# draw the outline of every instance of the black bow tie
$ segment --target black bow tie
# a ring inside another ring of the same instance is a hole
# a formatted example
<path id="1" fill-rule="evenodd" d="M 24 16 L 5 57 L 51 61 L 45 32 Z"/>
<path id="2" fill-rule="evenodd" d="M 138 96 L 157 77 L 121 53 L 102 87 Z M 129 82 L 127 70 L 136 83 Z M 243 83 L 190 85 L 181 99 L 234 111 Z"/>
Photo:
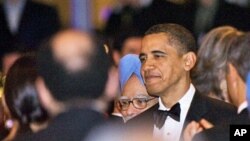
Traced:
<path id="1" fill-rule="evenodd" d="M 164 124 L 167 117 L 168 116 L 169 116 L 175 120 L 179 122 L 180 120 L 180 111 L 181 113 L 180 104 L 178 103 L 176 103 L 169 111 L 165 110 L 167 111 L 158 110 L 154 112 L 154 121 L 157 128 L 161 129 Z"/>

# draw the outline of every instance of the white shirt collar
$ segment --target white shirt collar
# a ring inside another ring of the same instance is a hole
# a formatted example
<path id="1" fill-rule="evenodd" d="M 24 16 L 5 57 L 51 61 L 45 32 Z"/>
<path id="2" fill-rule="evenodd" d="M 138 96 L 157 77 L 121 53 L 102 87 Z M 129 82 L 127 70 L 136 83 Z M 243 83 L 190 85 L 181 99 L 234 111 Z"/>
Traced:
<path id="1" fill-rule="evenodd" d="M 194 88 L 193 84 L 190 84 L 190 86 L 188 90 L 184 95 L 178 102 L 180 103 L 181 109 L 181 110 L 184 109 L 189 109 L 191 102 L 193 98 L 195 92 L 195 88 Z M 169 110 L 169 108 L 167 108 L 164 106 L 162 101 L 160 97 L 159 100 L 159 109 L 162 110 Z"/>
<path id="2" fill-rule="evenodd" d="M 248 107 L 248 105 L 247 101 L 244 101 L 243 104 L 242 102 L 238 108 L 237 114 L 238 112 L 238 114 L 244 110 L 244 109 Z"/>

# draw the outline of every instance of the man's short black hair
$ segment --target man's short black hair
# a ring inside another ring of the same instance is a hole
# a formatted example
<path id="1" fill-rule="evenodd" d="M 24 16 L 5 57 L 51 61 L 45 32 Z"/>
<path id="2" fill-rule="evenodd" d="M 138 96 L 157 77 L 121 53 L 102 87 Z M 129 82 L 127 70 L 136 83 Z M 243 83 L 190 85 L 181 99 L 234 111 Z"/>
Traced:
<path id="1" fill-rule="evenodd" d="M 100 97 L 103 93 L 106 83 L 108 76 L 108 71 L 110 63 L 107 55 L 102 44 L 98 42 L 92 37 L 92 41 L 94 45 L 91 55 L 87 56 L 89 61 L 87 67 L 78 69 L 77 71 L 69 71 L 63 63 L 58 61 L 54 55 L 52 47 L 53 38 L 42 45 L 40 50 L 38 54 L 38 69 L 39 75 L 41 75 L 44 80 L 46 85 L 51 92 L 54 98 L 60 101 L 67 101 L 81 99 L 92 99 Z M 81 58 L 86 59 L 86 55 L 85 57 Z"/>
<path id="2" fill-rule="evenodd" d="M 158 24 L 151 27 L 145 32 L 145 35 L 156 34 L 161 33 L 165 33 L 169 37 L 168 39 L 170 44 L 177 44 L 178 46 L 178 51 L 180 51 L 182 53 L 186 53 L 190 51 L 195 52 L 196 54 L 197 46 L 196 48 L 196 43 L 194 37 L 191 32 L 184 27 L 180 25 L 171 23 L 168 23 L 164 24 Z"/>

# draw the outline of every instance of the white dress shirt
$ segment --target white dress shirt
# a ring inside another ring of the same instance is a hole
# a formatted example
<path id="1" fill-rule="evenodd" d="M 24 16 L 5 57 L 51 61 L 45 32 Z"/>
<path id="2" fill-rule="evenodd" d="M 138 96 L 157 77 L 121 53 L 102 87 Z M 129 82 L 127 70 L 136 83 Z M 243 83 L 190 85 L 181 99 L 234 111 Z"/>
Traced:
<path id="1" fill-rule="evenodd" d="M 18 30 L 19 25 L 21 17 L 23 10 L 26 0 L 20 0 L 15 3 L 11 3 L 11 2 L 7 0 L 5 1 L 4 2 L 4 7 L 6 15 L 6 20 L 8 24 L 9 28 L 11 32 L 11 33 L 15 34 Z"/>
<path id="2" fill-rule="evenodd" d="M 178 101 L 180 105 L 181 110 L 180 117 L 180 122 L 177 121 L 173 119 L 169 116 L 167 117 L 165 122 L 162 128 L 160 129 L 158 129 L 154 124 L 154 129 L 153 134 L 155 138 L 163 139 L 165 141 L 179 141 L 186 116 L 192 101 L 195 91 L 195 89 L 193 85 L 191 83 L 190 86 L 188 90 L 182 98 Z M 163 104 L 161 100 L 161 98 L 159 98 L 159 110 L 170 110 L 170 108 L 166 108 Z"/>

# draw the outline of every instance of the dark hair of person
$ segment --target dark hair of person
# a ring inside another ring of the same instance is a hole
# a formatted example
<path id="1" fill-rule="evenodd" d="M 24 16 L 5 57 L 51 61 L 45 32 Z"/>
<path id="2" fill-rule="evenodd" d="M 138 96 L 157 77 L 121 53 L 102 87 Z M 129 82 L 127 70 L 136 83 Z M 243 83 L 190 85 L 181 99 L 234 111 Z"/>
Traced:
<path id="1" fill-rule="evenodd" d="M 10 112 L 12 117 L 16 119 L 20 122 L 21 126 L 24 125 L 29 126 L 27 125 L 33 122 L 36 123 L 41 123 L 47 120 L 48 118 L 47 112 L 44 109 L 39 102 L 38 93 L 35 87 L 35 80 L 36 80 L 38 76 L 36 68 L 36 65 L 35 56 L 31 55 L 25 55 L 18 59 L 11 67 L 7 74 L 4 89 L 5 100 Z"/>
<path id="2" fill-rule="evenodd" d="M 228 63 L 232 63 L 232 64 L 235 68 L 244 82 L 246 82 L 247 75 L 250 70 L 250 36 L 250 32 L 246 32 L 248 33 L 244 34 L 237 38 L 237 39 L 232 45 L 229 49 L 228 56 Z"/>
<path id="3" fill-rule="evenodd" d="M 215 28 L 206 34 L 202 42 L 197 54 L 197 61 L 196 65 L 192 71 L 191 75 L 193 83 L 200 93 L 207 95 L 214 95 L 220 99 L 222 100 L 226 100 L 222 90 L 221 83 L 226 81 L 225 80 L 226 70 L 226 66 L 228 51 L 229 48 L 236 37 L 242 34 L 243 33 L 239 31 L 235 28 L 230 26 L 223 26 Z"/>
<path id="4" fill-rule="evenodd" d="M 175 44 L 179 46 L 176 46 L 179 53 L 186 53 L 192 51 L 192 52 L 196 52 L 197 48 L 196 47 L 196 42 L 191 32 L 184 27 L 180 25 L 171 23 L 167 23 L 165 24 L 158 24 L 151 27 L 145 32 L 145 35 L 156 34 L 161 33 L 165 33 L 168 37 L 168 42 L 171 44 Z"/>
<path id="5" fill-rule="evenodd" d="M 125 41 L 130 38 L 134 37 L 138 38 L 136 37 L 142 37 L 142 35 L 137 29 L 131 28 L 132 29 L 123 30 L 120 32 L 118 33 L 120 34 L 115 35 L 113 45 L 113 49 L 118 51 L 121 52 L 122 52 L 122 50 L 124 46 Z"/>
<path id="6" fill-rule="evenodd" d="M 52 96 L 57 100 L 72 104 L 68 101 L 74 101 L 86 99 L 94 99 L 99 97 L 103 94 L 106 83 L 108 76 L 108 72 L 110 65 L 110 60 L 105 52 L 105 50 L 102 43 L 97 41 L 96 39 L 92 37 L 93 46 L 93 50 L 91 54 L 90 53 L 87 59 L 89 61 L 87 67 L 77 69 L 73 71 L 66 68 L 64 62 L 59 62 L 54 55 L 52 48 L 52 43 L 54 38 L 45 42 L 41 45 L 40 50 L 38 53 L 38 69 L 39 75 L 41 75 L 44 80 L 46 85 L 51 92 Z M 86 59 L 86 56 L 82 56 L 81 55 L 82 59 Z"/>

